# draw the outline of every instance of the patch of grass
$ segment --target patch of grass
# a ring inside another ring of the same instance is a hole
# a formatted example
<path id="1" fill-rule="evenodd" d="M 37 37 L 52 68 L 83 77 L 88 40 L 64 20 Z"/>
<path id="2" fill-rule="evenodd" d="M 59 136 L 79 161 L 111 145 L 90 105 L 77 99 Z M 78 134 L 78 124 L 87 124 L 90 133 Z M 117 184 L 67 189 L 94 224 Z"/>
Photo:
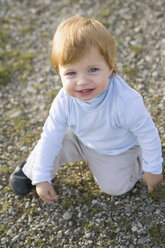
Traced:
<path id="1" fill-rule="evenodd" d="M 107 28 L 108 28 L 110 24 L 108 20 L 106 19 L 108 18 L 103 17 L 99 17 L 97 18 L 99 22 L 100 22 Z"/>
<path id="2" fill-rule="evenodd" d="M 60 178 L 60 184 L 62 184 L 69 188 L 72 192 L 72 203 L 68 198 L 64 203 L 64 207 L 68 208 L 74 206 L 75 204 L 84 205 L 91 205 L 92 200 L 97 198 L 101 193 L 101 191 L 95 181 L 92 175 L 84 161 L 80 161 L 82 162 L 76 162 L 68 163 L 62 166 L 60 171 L 58 173 L 58 178 Z M 56 180 L 55 185 L 57 182 L 57 177 Z M 75 192 L 78 191 L 78 194 Z M 58 188 L 59 190 L 59 186 L 58 184 Z"/>
<path id="3" fill-rule="evenodd" d="M 43 89 L 45 89 L 47 87 L 46 84 L 38 84 L 36 85 L 31 86 L 35 89 L 35 90 L 40 91 Z"/>
<path id="4" fill-rule="evenodd" d="M 109 228 L 110 226 L 110 230 L 116 230 L 116 226 L 112 223 L 110 223 Z"/>
<path id="5" fill-rule="evenodd" d="M 150 195 L 154 202 L 155 200 L 155 202 L 164 201 L 165 203 L 165 189 L 162 185 L 158 185 L 157 187 Z"/>
<path id="6" fill-rule="evenodd" d="M 3 66 L 0 66 L 0 84 L 2 84 L 4 85 L 10 82 L 12 77 L 19 77 L 17 78 L 21 81 L 24 81 L 27 77 L 33 70 L 32 62 L 34 57 L 34 55 L 29 53 L 22 53 L 20 52 L 16 49 L 12 49 L 8 51 L 6 50 L 2 50 L 4 51 L 0 53 L 0 59 L 3 64 Z"/>
<path id="7" fill-rule="evenodd" d="M 158 108 L 154 108 L 150 110 L 150 113 L 154 120 L 154 122 L 157 122 L 157 119 L 159 119 L 160 113 L 160 109 Z"/>
<path id="8" fill-rule="evenodd" d="M 93 185 L 92 189 L 93 187 L 93 191 L 88 189 L 88 184 L 84 185 L 86 186 L 80 187 L 78 188 L 79 192 L 86 192 L 82 194 L 81 193 L 80 198 L 77 198 L 76 201 L 78 204 L 83 204 L 90 205 L 92 200 L 96 199 L 99 195 L 100 191 L 99 188 L 97 191 L 94 187 Z"/>
<path id="9" fill-rule="evenodd" d="M 120 228 L 125 228 L 127 231 L 131 229 L 131 220 L 124 216 L 121 216 L 119 220 L 119 224 Z"/>
<path id="10" fill-rule="evenodd" d="M 45 246 L 45 242 L 42 240 L 38 240 L 34 242 L 34 247 L 37 248 L 41 248 Z"/>
<path id="11" fill-rule="evenodd" d="M 34 207 L 27 208 L 24 210 L 26 214 L 27 213 L 29 215 L 33 216 L 32 217 L 37 215 L 38 213 L 37 207 L 34 206 Z"/>
<path id="12" fill-rule="evenodd" d="M 16 117 L 14 123 L 13 132 L 13 136 L 20 136 L 23 131 L 25 131 L 25 130 L 28 126 L 29 125 L 27 121 L 27 118 L 23 117 Z"/>
<path id="13" fill-rule="evenodd" d="M 143 48 L 142 46 L 131 46 L 130 49 L 137 54 L 140 54 L 138 53 L 142 52 Z"/>
<path id="14" fill-rule="evenodd" d="M 19 137 L 22 145 L 25 146 L 29 146 L 35 141 L 39 138 L 40 134 L 40 131 L 35 129 L 31 131 L 31 126 L 29 120 L 29 119 L 26 115 L 22 114 L 22 115 L 16 117 L 8 115 L 10 116 L 4 119 L 12 131 L 11 136 L 10 135 L 11 140 L 15 139 L 15 137 Z M 13 158 L 14 160 L 14 155 Z M 14 112 L 13 113 L 14 115 Z M 4 133 L 4 130 L 3 131 Z"/>
<path id="15" fill-rule="evenodd" d="M 131 67 L 123 67 L 122 69 L 123 73 L 127 75 L 129 77 L 130 77 L 134 76 L 135 72 L 135 68 Z"/>
<path id="16" fill-rule="evenodd" d="M 98 207 L 91 207 L 89 208 L 89 212 L 88 212 L 90 217 L 92 217 L 98 213 L 102 212 L 104 210 L 102 208 Z"/>
<path id="17" fill-rule="evenodd" d="M 116 46 L 118 49 L 120 46 L 121 44 L 122 46 L 123 40 L 121 39 L 117 39 L 115 40 Z"/>
<path id="18" fill-rule="evenodd" d="M 31 146 L 33 142 L 37 140 L 39 138 L 40 132 L 35 133 L 30 131 L 31 132 L 27 132 L 22 138 L 22 145 L 24 145 Z"/>
<path id="19" fill-rule="evenodd" d="M 3 192 L 6 193 L 11 191 L 11 188 L 9 186 L 5 186 L 3 189 Z"/>
<path id="20" fill-rule="evenodd" d="M 19 157 L 15 154 L 12 159 L 12 160 L 16 162 L 17 161 L 19 160 Z"/>
<path id="21" fill-rule="evenodd" d="M 21 82 L 25 81 L 28 76 L 32 72 L 34 67 L 32 65 L 32 61 L 34 57 L 34 55 L 29 53 L 25 53 L 23 54 L 19 53 L 17 58 L 15 58 L 15 60 L 13 64 L 13 72 L 19 74 L 18 76 Z"/>
<path id="22" fill-rule="evenodd" d="M 86 228 L 91 229 L 93 227 L 93 223 L 89 222 L 91 223 L 87 223 L 85 226 Z"/>
<path id="23" fill-rule="evenodd" d="M 12 173 L 10 172 L 12 172 L 12 168 L 10 168 L 7 164 L 6 166 L 0 167 L 0 174 Z"/>
<path id="24" fill-rule="evenodd" d="M 52 91 L 48 93 L 49 98 L 52 100 L 56 97 L 57 93 L 57 91 Z"/>
<path id="25" fill-rule="evenodd" d="M 50 37 L 50 40 L 52 38 L 50 32 L 47 30 L 45 30 L 41 32 L 41 35 L 42 39 Z"/>
<path id="26" fill-rule="evenodd" d="M 62 204 L 62 208 L 67 210 L 73 206 L 73 199 L 72 199 L 68 197 L 66 197 L 63 202 Z"/>
<path id="27" fill-rule="evenodd" d="M 22 60 L 31 60 L 29 61 L 33 60 L 34 56 L 33 54 L 27 53 L 23 53 L 25 54 L 20 54 L 19 58 Z"/>
<path id="28" fill-rule="evenodd" d="M 26 239 L 26 244 L 24 245 L 32 247 L 39 248 L 45 247 L 45 242 L 43 240 L 39 239 L 34 241 L 33 239 L 28 239 L 27 241 Z"/>
<path id="29" fill-rule="evenodd" d="M 14 79 L 16 79 L 22 81 L 22 82 L 26 80 L 27 76 L 32 72 L 33 68 L 32 62 L 34 57 L 34 55 L 30 53 L 23 53 L 18 49 L 17 48 L 17 44 L 15 40 L 11 38 L 11 34 L 9 24 L 10 26 L 10 20 L 6 20 L 5 18 L 1 18 L 0 43 L 1 41 L 0 58 L 0 85 L 5 85 L 12 81 Z M 27 26 L 26 28 L 26 33 L 27 31 Z"/>
<path id="30" fill-rule="evenodd" d="M 11 77 L 12 69 L 6 66 L 0 66 L 0 85 L 5 85 L 9 82 L 10 82 Z"/>
<path id="31" fill-rule="evenodd" d="M 104 18 L 106 18 L 110 16 L 110 9 L 109 8 L 105 8 L 105 9 L 101 11 L 100 16 Z"/>
<path id="32" fill-rule="evenodd" d="M 165 244 L 165 232 L 161 230 L 160 226 L 158 225 L 154 226 L 153 226 L 148 229 L 148 232 L 152 239 L 152 241 L 158 244 Z"/>
<path id="33" fill-rule="evenodd" d="M 110 24 L 109 22 L 109 18 L 111 14 L 110 7 L 111 3 L 109 2 L 105 2 L 104 4 L 104 1 L 101 5 L 101 9 L 100 9 L 98 14 L 96 18 L 96 19 L 102 23 L 102 24 L 108 28 Z"/>
<path id="34" fill-rule="evenodd" d="M 165 135 L 161 135 L 161 139 L 162 143 L 165 143 Z"/>
<path id="35" fill-rule="evenodd" d="M 158 104 L 160 100 L 159 97 L 160 96 L 152 96 L 150 99 L 150 103 L 154 105 Z"/>
<path id="36" fill-rule="evenodd" d="M 129 82 L 129 86 L 132 88 L 136 90 L 135 86 L 133 82 Z"/>
<path id="37" fill-rule="evenodd" d="M 29 25 L 25 25 L 23 26 L 19 29 L 19 33 L 22 35 L 26 35 L 24 34 L 31 32 L 32 30 L 30 26 Z"/>
<path id="38" fill-rule="evenodd" d="M 5 201 L 1 203 L 0 206 L 0 214 L 2 214 L 7 212 L 10 206 L 9 202 L 7 201 Z"/>
<path id="39" fill-rule="evenodd" d="M 0 31 L 0 41 L 2 45 L 6 42 L 9 41 L 10 33 L 10 29 L 9 25 L 6 24 L 3 18 L 0 19 L 1 21 L 1 26 L 2 24 Z"/>
<path id="40" fill-rule="evenodd" d="M 1 224 L 0 225 L 0 236 L 1 238 L 5 235 L 6 231 L 6 227 Z"/>
<path id="41" fill-rule="evenodd" d="M 79 2 L 79 0 L 70 0 L 70 4 L 75 4 Z"/>

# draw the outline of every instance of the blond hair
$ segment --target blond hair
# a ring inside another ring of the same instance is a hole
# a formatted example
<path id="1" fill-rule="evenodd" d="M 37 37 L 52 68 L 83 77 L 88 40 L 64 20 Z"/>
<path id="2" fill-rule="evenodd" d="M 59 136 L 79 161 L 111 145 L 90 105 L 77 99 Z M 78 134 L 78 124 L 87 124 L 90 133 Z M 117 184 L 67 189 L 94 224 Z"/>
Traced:
<path id="1" fill-rule="evenodd" d="M 110 33 L 101 23 L 96 20 L 88 18 L 82 17 L 74 16 L 69 18 L 60 24 L 57 29 L 53 39 L 52 48 L 52 59 L 53 65 L 58 75 L 59 73 L 59 65 L 63 66 L 65 65 L 74 63 L 84 55 L 84 52 L 90 51 L 91 47 L 98 48 L 100 54 L 104 57 L 105 61 L 110 68 L 115 73 L 117 70 L 117 59 L 115 43 L 113 38 Z"/>

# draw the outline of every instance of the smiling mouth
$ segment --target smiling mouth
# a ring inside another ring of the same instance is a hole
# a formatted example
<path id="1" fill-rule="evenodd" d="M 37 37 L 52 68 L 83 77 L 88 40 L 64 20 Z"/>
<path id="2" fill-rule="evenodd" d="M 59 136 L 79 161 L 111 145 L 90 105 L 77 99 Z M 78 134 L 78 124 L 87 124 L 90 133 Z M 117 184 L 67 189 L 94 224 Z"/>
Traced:
<path id="1" fill-rule="evenodd" d="M 93 91 L 95 89 L 86 89 L 77 91 L 79 93 L 87 93 Z"/>

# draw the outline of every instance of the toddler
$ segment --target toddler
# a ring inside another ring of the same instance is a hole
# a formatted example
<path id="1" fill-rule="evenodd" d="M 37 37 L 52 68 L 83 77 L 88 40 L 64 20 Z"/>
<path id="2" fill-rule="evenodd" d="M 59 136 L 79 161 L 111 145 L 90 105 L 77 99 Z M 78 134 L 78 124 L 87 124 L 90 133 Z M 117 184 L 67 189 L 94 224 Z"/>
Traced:
<path id="1" fill-rule="evenodd" d="M 161 183 L 163 179 L 162 172 L 162 156 L 160 139 L 156 128 L 149 114 L 144 106 L 143 100 L 140 94 L 130 87 L 117 73 L 117 60 L 115 43 L 109 31 L 98 21 L 88 18 L 74 16 L 66 20 L 60 24 L 54 36 L 52 48 L 52 59 L 54 67 L 62 82 L 63 87 L 59 92 L 52 104 L 48 117 L 44 125 L 41 137 L 34 149 L 26 161 L 23 161 L 10 176 L 10 184 L 15 193 L 21 195 L 27 195 L 35 184 L 37 193 L 42 200 L 50 204 L 54 203 L 56 194 L 50 182 L 55 176 L 61 164 L 72 161 L 86 160 L 99 186 L 103 192 L 112 195 L 121 195 L 131 190 L 139 179 L 143 178 L 143 182 L 147 184 L 149 192 L 152 192 L 157 185 Z"/>

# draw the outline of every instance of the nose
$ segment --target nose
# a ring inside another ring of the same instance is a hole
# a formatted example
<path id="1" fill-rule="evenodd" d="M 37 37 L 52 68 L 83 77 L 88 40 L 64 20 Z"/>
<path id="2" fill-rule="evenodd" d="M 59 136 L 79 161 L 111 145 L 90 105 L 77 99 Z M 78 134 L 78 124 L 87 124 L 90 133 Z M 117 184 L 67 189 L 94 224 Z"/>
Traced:
<path id="1" fill-rule="evenodd" d="M 77 85 L 81 85 L 79 86 L 84 85 L 89 83 L 89 81 L 86 75 L 82 74 L 84 75 L 79 75 L 79 76 L 77 80 Z"/>

